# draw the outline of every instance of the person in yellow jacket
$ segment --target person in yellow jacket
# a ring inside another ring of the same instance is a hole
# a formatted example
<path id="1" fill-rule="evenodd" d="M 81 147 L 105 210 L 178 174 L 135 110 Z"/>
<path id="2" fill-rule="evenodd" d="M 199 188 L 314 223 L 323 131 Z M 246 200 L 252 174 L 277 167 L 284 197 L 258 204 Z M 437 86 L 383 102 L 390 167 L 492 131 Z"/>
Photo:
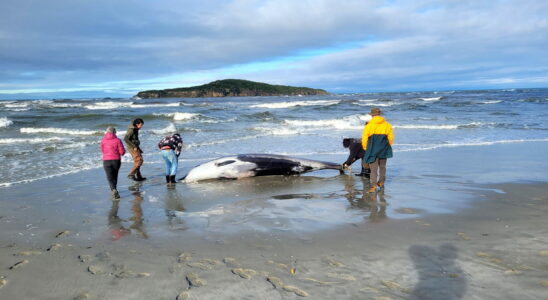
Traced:
<path id="1" fill-rule="evenodd" d="M 393 156 L 391 144 L 392 145 L 394 137 L 392 127 L 381 115 L 381 110 L 378 108 L 372 108 L 370 113 L 373 117 L 364 128 L 362 138 L 362 146 L 365 152 L 364 157 L 364 162 L 370 164 L 371 172 L 370 178 L 371 186 L 369 192 L 375 192 L 378 187 L 383 188 L 385 183 L 387 159 Z"/>

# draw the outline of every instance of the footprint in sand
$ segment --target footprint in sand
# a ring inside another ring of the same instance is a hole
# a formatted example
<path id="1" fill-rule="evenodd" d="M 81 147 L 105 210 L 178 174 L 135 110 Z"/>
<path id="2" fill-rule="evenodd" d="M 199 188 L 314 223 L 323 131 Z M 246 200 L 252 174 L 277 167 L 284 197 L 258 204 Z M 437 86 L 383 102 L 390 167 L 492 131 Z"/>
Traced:
<path id="1" fill-rule="evenodd" d="M 458 236 L 462 239 L 465 240 L 471 240 L 471 238 L 464 233 L 462 232 L 458 232 L 457 235 Z"/>
<path id="2" fill-rule="evenodd" d="M 234 258 L 230 257 L 225 257 L 223 260 L 223 261 L 227 267 L 233 268 L 237 268 L 240 267 L 240 263 Z"/>
<path id="3" fill-rule="evenodd" d="M 200 287 L 205 285 L 206 284 L 205 280 L 202 279 L 198 277 L 198 275 L 194 273 L 190 273 L 186 275 L 186 278 L 191 288 L 192 287 Z"/>
<path id="4" fill-rule="evenodd" d="M 231 270 L 234 274 L 238 275 L 242 278 L 247 279 L 249 279 L 258 273 L 255 270 L 251 269 L 236 268 Z"/>
<path id="5" fill-rule="evenodd" d="M 100 266 L 93 265 L 88 267 L 88 272 L 89 272 L 94 275 L 100 275 L 105 273 L 104 269 Z"/>
<path id="6" fill-rule="evenodd" d="M 62 247 L 62 245 L 57 243 L 55 244 L 50 245 L 47 249 L 47 251 L 54 251 Z"/>
<path id="7" fill-rule="evenodd" d="M 181 263 L 189 261 L 192 259 L 192 254 L 190 253 L 183 253 L 185 252 L 178 254 L 178 262 Z"/>
<path id="8" fill-rule="evenodd" d="M 38 255 L 42 253 L 41 251 L 29 250 L 31 251 L 22 251 L 15 254 L 13 255 L 16 256 L 29 256 Z"/>
<path id="9" fill-rule="evenodd" d="M 0 288 L 1 288 L 5 285 L 7 284 L 7 279 L 6 281 L 5 276 L 0 276 Z"/>
<path id="10" fill-rule="evenodd" d="M 176 300 L 186 300 L 190 298 L 190 296 L 188 292 L 184 291 L 180 293 L 179 293 L 176 298 Z"/>
<path id="11" fill-rule="evenodd" d="M 28 261 L 30 260 L 23 260 L 21 261 L 20 261 L 9 267 L 10 270 L 13 270 L 18 268 L 30 262 Z"/>
<path id="12" fill-rule="evenodd" d="M 198 269 L 203 270 L 211 270 L 213 267 L 211 265 L 202 263 L 200 262 L 196 262 L 192 263 L 187 263 L 187 266 Z"/>
<path id="13" fill-rule="evenodd" d="M 548 256 L 548 250 L 542 250 L 544 251 L 540 251 L 539 254 L 542 256 Z"/>
<path id="14" fill-rule="evenodd" d="M 330 266 L 335 267 L 344 267 L 345 265 L 341 262 L 328 257 L 325 257 L 321 259 Z"/>
<path id="15" fill-rule="evenodd" d="M 326 273 L 327 277 L 331 278 L 340 279 L 348 281 L 356 281 L 356 278 L 353 276 L 349 274 L 339 273 Z"/>
<path id="16" fill-rule="evenodd" d="M 295 293 L 297 295 L 302 297 L 306 297 L 310 295 L 306 292 L 302 290 L 297 287 L 290 285 L 285 285 L 280 278 L 274 276 L 270 276 L 266 279 L 277 289 L 282 289 L 286 291 Z"/>
<path id="17" fill-rule="evenodd" d="M 91 294 L 86 292 L 87 293 L 82 293 L 78 295 L 73 299 L 75 300 L 88 300 L 92 299 L 92 295 Z"/>
<path id="18" fill-rule="evenodd" d="M 79 254 L 78 259 L 83 263 L 91 262 L 93 260 L 91 256 L 92 255 L 80 255 Z"/>
<path id="19" fill-rule="evenodd" d="M 393 281 L 387 280 L 382 280 L 381 283 L 384 286 L 390 289 L 395 290 L 399 290 L 405 293 L 409 293 L 410 292 L 409 289 L 403 287 L 398 283 Z"/>
<path id="20" fill-rule="evenodd" d="M 55 237 L 58 238 L 64 237 L 70 234 L 70 231 L 68 230 L 67 230 L 57 233 Z"/>

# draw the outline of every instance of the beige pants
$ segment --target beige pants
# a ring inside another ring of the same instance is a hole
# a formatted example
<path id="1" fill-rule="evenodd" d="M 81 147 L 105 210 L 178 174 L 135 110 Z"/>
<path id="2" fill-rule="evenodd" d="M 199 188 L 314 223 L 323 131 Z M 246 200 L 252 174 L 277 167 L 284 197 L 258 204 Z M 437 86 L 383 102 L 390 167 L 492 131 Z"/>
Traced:
<path id="1" fill-rule="evenodd" d="M 129 151 L 133 159 L 134 163 L 133 167 L 128 175 L 131 176 L 138 174 L 140 175 L 140 167 L 142 166 L 143 162 L 143 158 L 141 152 L 138 150 L 133 150 L 133 149 Z"/>

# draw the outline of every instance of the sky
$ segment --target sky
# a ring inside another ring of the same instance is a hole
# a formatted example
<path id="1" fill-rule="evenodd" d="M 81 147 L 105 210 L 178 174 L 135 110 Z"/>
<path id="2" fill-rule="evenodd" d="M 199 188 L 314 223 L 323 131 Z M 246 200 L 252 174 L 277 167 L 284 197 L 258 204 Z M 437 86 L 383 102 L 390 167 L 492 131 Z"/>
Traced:
<path id="1" fill-rule="evenodd" d="M 0 5 L 0 99 L 82 97 L 130 97 L 143 90 L 194 86 L 221 79 L 234 78 L 277 84 L 321 88 L 334 93 L 451 90 L 548 87 L 548 0 L 390 0 L 197 0 L 1 0 Z"/>

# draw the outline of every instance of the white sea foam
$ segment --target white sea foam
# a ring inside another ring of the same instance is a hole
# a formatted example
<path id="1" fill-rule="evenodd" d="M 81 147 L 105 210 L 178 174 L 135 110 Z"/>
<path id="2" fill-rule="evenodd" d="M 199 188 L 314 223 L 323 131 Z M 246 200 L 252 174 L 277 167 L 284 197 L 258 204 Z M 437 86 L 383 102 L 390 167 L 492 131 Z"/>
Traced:
<path id="1" fill-rule="evenodd" d="M 481 104 L 495 104 L 500 103 L 503 101 L 501 100 L 489 100 L 491 101 L 478 102 Z"/>
<path id="2" fill-rule="evenodd" d="M 193 118 L 195 118 L 199 116 L 199 114 L 194 113 L 190 113 L 178 112 L 173 114 L 173 119 L 176 121 L 189 120 Z"/>
<path id="3" fill-rule="evenodd" d="M 22 133 L 32 134 L 39 133 L 53 133 L 57 134 L 76 135 L 93 135 L 101 132 L 98 131 L 84 130 L 67 129 L 63 128 L 21 128 L 20 131 Z"/>
<path id="4" fill-rule="evenodd" d="M 0 139 L 0 144 L 33 144 L 46 143 L 56 141 L 66 140 L 64 138 L 58 137 L 51 137 L 49 138 L 4 138 Z"/>
<path id="5" fill-rule="evenodd" d="M 401 104 L 402 103 L 395 103 L 373 102 L 370 102 L 366 103 L 358 103 L 356 104 L 360 106 L 375 107 L 388 107 Z"/>
<path id="6" fill-rule="evenodd" d="M 438 101 L 442 99 L 443 98 L 441 95 L 440 97 L 436 97 L 422 98 L 418 98 L 419 100 L 428 101 Z"/>
<path id="7" fill-rule="evenodd" d="M 150 130 L 155 134 L 162 135 L 171 134 L 177 132 L 177 130 L 176 126 L 172 123 L 171 123 L 166 127 L 161 129 L 155 130 Z"/>
<path id="8" fill-rule="evenodd" d="M 450 130 L 468 128 L 473 128 L 480 127 L 486 125 L 494 125 L 494 123 L 493 123 L 492 123 L 470 122 L 472 123 L 462 124 L 446 124 L 426 125 L 422 124 L 404 125 L 393 125 L 393 128 L 398 129 L 419 129 L 442 130 Z"/>
<path id="9" fill-rule="evenodd" d="M 442 148 L 464 147 L 469 146 L 487 146 L 499 144 L 525 143 L 532 142 L 548 142 L 548 139 L 518 139 L 514 140 L 509 140 L 487 141 L 474 141 L 458 143 L 437 144 L 423 145 L 415 145 L 418 147 L 409 149 L 399 149 L 396 151 L 400 152 L 423 151 L 432 150 Z M 400 146 L 401 145 L 395 144 L 394 147 Z"/>
<path id="10" fill-rule="evenodd" d="M 108 101 L 106 102 L 98 102 L 94 104 L 83 106 L 87 109 L 92 110 L 110 110 L 119 108 L 124 107 L 131 107 L 133 104 L 133 102 L 118 102 Z"/>
<path id="11" fill-rule="evenodd" d="M 1 117 L 3 118 L 0 118 L 0 128 L 8 127 L 13 124 L 13 121 L 12 121 L 5 117 Z"/>
<path id="12" fill-rule="evenodd" d="M 28 102 L 23 102 L 21 103 L 9 103 L 4 105 L 4 107 L 9 108 L 25 108 L 29 106 L 31 104 Z"/>
<path id="13" fill-rule="evenodd" d="M 297 135 L 302 133 L 302 131 L 291 129 L 285 127 L 281 128 L 263 127 L 256 127 L 252 129 L 259 131 L 272 135 Z"/>
<path id="14" fill-rule="evenodd" d="M 294 107 L 299 106 L 325 106 L 334 105 L 340 103 L 341 100 L 318 100 L 314 101 L 300 101 L 280 102 L 266 103 L 260 104 L 256 104 L 249 106 L 252 108 L 261 108 L 278 109 Z"/>
<path id="15" fill-rule="evenodd" d="M 159 107 L 177 107 L 181 105 L 178 103 L 156 103 L 154 104 L 131 104 L 130 107 L 133 108 L 142 108 Z"/>
<path id="16" fill-rule="evenodd" d="M 363 129 L 367 115 L 354 115 L 339 119 L 313 120 L 284 120 L 284 123 L 288 125 L 293 127 L 316 128 L 320 127 L 323 128 L 333 128 L 341 130 L 351 129 L 354 130 L 358 130 Z"/>
<path id="17" fill-rule="evenodd" d="M 61 108 L 74 108 L 81 107 L 84 105 L 81 103 L 51 103 L 47 104 L 48 107 Z"/>

